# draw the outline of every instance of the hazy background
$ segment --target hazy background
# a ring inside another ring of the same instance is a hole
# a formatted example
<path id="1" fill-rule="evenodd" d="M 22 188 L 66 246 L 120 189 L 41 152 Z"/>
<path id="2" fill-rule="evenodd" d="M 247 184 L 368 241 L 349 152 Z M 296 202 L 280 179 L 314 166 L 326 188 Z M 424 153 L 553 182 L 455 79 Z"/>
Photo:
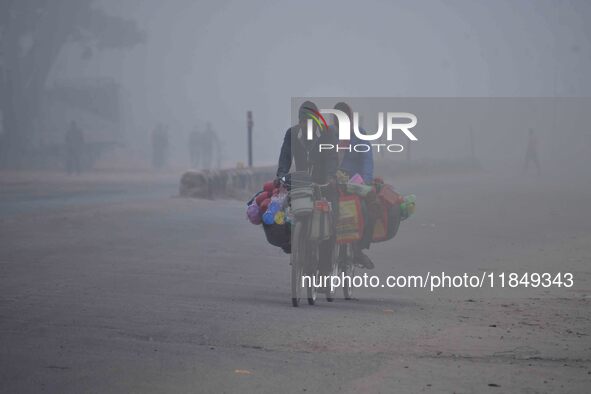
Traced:
<path id="1" fill-rule="evenodd" d="M 591 364 L 591 130 L 591 26 L 591 1 L 370 1 L 0 0 L 0 343 L 0 392 L 106 393 L 269 392 L 477 392 L 589 392 Z M 370 275 L 478 274 L 573 273 L 574 286 L 533 286 L 445 289 L 356 288 L 356 300 L 327 302 L 322 295 L 315 306 L 291 307 L 289 255 L 268 244 L 261 228 L 247 222 L 245 201 L 275 174 L 273 168 L 210 175 L 189 172 L 189 133 L 210 123 L 224 145 L 224 167 L 246 163 L 246 110 L 254 113 L 254 166 L 277 163 L 281 141 L 301 100 L 312 96 L 322 109 L 344 99 L 363 115 L 362 125 L 373 132 L 377 111 L 412 112 L 419 118 L 410 161 L 405 154 L 376 155 L 374 172 L 403 195 L 416 195 L 417 213 L 403 222 L 394 240 L 373 244 L 367 254 L 376 264 Z M 66 132 L 73 119 L 85 133 L 82 154 L 90 161 L 86 173 L 65 175 Z M 171 162 L 152 170 L 151 138 L 158 122 L 169 126 Z M 539 141 L 540 175 L 532 162 L 528 172 L 523 171 L 529 127 L 534 129 Z"/>
<path id="2" fill-rule="evenodd" d="M 108 14 L 131 20 L 142 35 L 140 42 L 118 48 L 95 48 L 76 39 L 67 39 L 44 82 L 49 87 L 57 80 L 102 77 L 111 78 L 121 85 L 122 131 L 127 149 L 140 158 L 149 155 L 150 133 L 158 122 L 169 124 L 171 136 L 171 166 L 188 167 L 187 139 L 189 131 L 196 125 L 202 129 L 209 120 L 224 145 L 223 166 L 246 162 L 246 110 L 254 110 L 255 164 L 275 163 L 283 133 L 290 124 L 290 97 L 322 96 L 401 97 L 520 97 L 589 96 L 591 90 L 590 3 L 586 1 L 311 1 L 275 2 L 271 1 L 97 0 L 92 5 Z M 32 133 L 47 133 L 41 120 Z M 54 125 L 54 136 L 66 131 L 67 122 L 61 131 Z M 63 18 L 76 18 L 77 14 L 69 15 L 65 6 Z M 10 2 L 3 1 L 1 7 L 7 9 Z M 59 4 L 78 3 L 73 0 Z"/>

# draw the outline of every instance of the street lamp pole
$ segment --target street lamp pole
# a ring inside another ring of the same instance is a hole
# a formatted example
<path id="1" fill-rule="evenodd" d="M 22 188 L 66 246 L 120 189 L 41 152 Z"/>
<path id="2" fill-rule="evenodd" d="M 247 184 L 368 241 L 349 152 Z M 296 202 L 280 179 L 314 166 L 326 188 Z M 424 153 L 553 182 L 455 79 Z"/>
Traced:
<path id="1" fill-rule="evenodd" d="M 250 111 L 247 111 L 247 128 L 248 150 L 248 167 L 252 167 L 253 166 L 252 145 L 252 132 L 253 126 L 252 111 L 248 110 Z"/>

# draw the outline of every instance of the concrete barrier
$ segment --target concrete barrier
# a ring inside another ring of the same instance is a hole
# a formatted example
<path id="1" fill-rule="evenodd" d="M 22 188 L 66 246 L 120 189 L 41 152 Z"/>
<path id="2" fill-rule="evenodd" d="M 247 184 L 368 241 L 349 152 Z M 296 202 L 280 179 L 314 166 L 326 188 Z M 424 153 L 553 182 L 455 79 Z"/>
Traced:
<path id="1" fill-rule="evenodd" d="M 202 198 L 210 199 L 221 198 L 247 198 L 260 189 L 266 181 L 274 179 L 276 170 L 276 167 L 258 167 L 256 168 L 213 170 L 206 170 L 200 171 L 190 170 L 185 172 L 181 177 L 180 182 L 179 193 L 181 197 Z"/>
<path id="2" fill-rule="evenodd" d="M 275 166 L 250 168 L 218 170 L 208 170 L 200 171 L 190 170 L 181 175 L 179 194 L 183 197 L 214 199 L 215 198 L 228 198 L 247 199 L 254 193 L 260 190 L 265 182 L 275 178 L 276 170 Z M 443 174 L 454 174 L 477 171 L 481 171 L 480 163 L 473 159 L 465 158 L 451 160 L 415 160 L 411 162 L 401 161 L 390 161 L 376 158 L 375 165 L 375 174 L 389 181 L 402 177 Z"/>

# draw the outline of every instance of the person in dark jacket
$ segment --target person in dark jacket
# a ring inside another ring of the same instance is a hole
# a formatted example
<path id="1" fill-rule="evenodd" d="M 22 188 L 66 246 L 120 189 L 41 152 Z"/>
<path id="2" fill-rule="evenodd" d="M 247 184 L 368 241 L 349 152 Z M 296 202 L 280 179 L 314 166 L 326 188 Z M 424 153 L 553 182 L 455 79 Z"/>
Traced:
<path id="1" fill-rule="evenodd" d="M 327 127 L 320 128 L 317 124 L 313 122 L 314 129 L 312 139 L 308 141 L 307 134 L 307 123 L 310 114 L 319 113 L 316 105 L 309 101 L 305 101 L 300 107 L 298 113 L 299 123 L 286 131 L 280 154 L 277 172 L 277 176 L 281 177 L 288 174 L 294 161 L 296 171 L 304 171 L 310 174 L 313 182 L 322 184 L 330 181 L 335 178 L 338 165 L 338 155 L 335 149 L 319 151 L 319 144 L 329 144 L 336 145 L 337 141 L 337 135 L 333 132 L 329 131 Z"/>
<path id="2" fill-rule="evenodd" d="M 366 184 L 371 184 L 373 181 L 374 161 L 371 149 L 366 152 L 360 152 L 344 150 L 344 155 L 340 165 L 340 169 L 345 172 L 351 177 L 358 173 L 361 176 Z M 343 102 L 338 102 L 334 108 L 346 113 L 351 121 L 351 127 L 353 127 L 353 114 L 349 105 Z M 350 145 L 363 144 L 367 142 L 363 141 L 351 130 L 351 136 Z M 365 130 L 360 127 L 360 131 L 365 134 Z"/>
<path id="3" fill-rule="evenodd" d="M 335 183 L 336 173 L 338 166 L 338 155 L 335 149 L 319 151 L 320 144 L 331 144 L 336 147 L 337 141 L 336 133 L 332 132 L 321 122 L 322 128 L 314 121 L 312 139 L 307 139 L 307 127 L 308 119 L 312 119 L 311 115 L 315 116 L 319 113 L 316 105 L 310 101 L 306 101 L 300 107 L 298 113 L 298 124 L 290 128 L 286 131 L 280 153 L 276 177 L 283 177 L 289 173 L 294 162 L 296 171 L 304 171 L 310 175 L 313 182 L 318 184 Z M 335 240 L 335 235 L 330 239 L 321 243 L 319 247 L 319 270 L 321 275 L 329 275 L 331 271 L 331 263 Z M 327 189 L 326 196 L 333 208 L 333 215 L 338 207 L 338 194 L 335 187 Z M 333 226 L 333 235 L 335 231 Z"/>

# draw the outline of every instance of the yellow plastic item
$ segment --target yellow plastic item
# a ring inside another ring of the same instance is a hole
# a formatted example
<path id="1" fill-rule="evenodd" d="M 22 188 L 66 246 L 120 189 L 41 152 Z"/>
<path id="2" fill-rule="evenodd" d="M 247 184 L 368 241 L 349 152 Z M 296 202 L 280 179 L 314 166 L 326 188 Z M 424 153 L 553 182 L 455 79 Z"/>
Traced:
<path id="1" fill-rule="evenodd" d="M 285 223 L 285 213 L 282 211 L 276 212 L 274 220 L 276 224 L 280 224 L 280 225 Z"/>

